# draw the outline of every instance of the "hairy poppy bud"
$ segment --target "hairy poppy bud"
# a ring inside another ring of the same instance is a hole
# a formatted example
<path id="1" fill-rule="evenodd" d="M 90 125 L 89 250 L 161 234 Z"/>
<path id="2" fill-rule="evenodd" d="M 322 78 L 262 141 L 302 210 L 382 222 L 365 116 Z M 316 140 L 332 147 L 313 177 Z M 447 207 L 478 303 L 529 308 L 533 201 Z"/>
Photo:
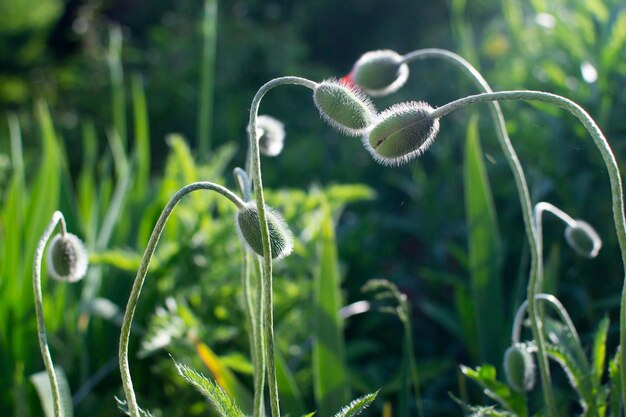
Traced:
<path id="1" fill-rule="evenodd" d="M 506 379 L 510 387 L 519 392 L 526 392 L 533 389 L 535 382 L 535 367 L 534 360 L 530 352 L 521 344 L 514 344 L 507 349 L 504 356 L 504 361 L 503 365 Z"/>
<path id="2" fill-rule="evenodd" d="M 47 268 L 51 277 L 58 280 L 68 282 L 76 282 L 83 278 L 86 273 L 88 264 L 87 253 L 82 242 L 76 235 L 69 233 L 57 234 L 52 240 L 48 252 Z"/>
<path id="3" fill-rule="evenodd" d="M 372 122 L 375 116 L 375 110 L 369 98 L 358 89 L 334 80 L 326 80 L 318 84 L 314 91 L 313 96 L 315 104 L 321 115 L 329 124 L 345 134 L 353 136 L 362 135 Z"/>
<path id="4" fill-rule="evenodd" d="M 423 102 L 408 102 L 397 104 L 380 113 L 368 133 L 364 138 L 364 145 L 377 162 L 386 165 L 401 165 L 422 154 L 433 141 L 439 130 L 439 119 L 431 117 L 432 107 Z"/>
<path id="5" fill-rule="evenodd" d="M 261 115 L 257 117 L 256 122 L 257 137 L 259 142 L 259 149 L 262 154 L 269 156 L 277 156 L 283 149 L 285 137 L 285 132 L 283 123 L 273 117 L 266 115 Z"/>
<path id="6" fill-rule="evenodd" d="M 576 220 L 575 225 L 566 227 L 565 236 L 567 242 L 574 251 L 580 255 L 589 258 L 593 258 L 597 256 L 602 246 L 602 242 L 597 232 L 593 228 L 593 227 L 586 222 L 581 220 Z"/>
<path id="7" fill-rule="evenodd" d="M 238 211 L 236 219 L 238 233 L 243 241 L 258 255 L 263 256 L 263 247 L 259 216 L 256 204 L 253 202 L 248 202 L 243 208 Z M 285 257 L 290 254 L 293 248 L 293 237 L 289 228 L 280 214 L 276 211 L 266 206 L 266 215 L 269 231 L 271 253 L 272 259 L 280 259 Z"/>
<path id="8" fill-rule="evenodd" d="M 369 52 L 361 56 L 354 66 L 349 76 L 354 83 L 368 94 L 372 96 L 383 96 L 395 92 L 405 84 L 409 74 L 409 69 L 407 64 L 403 62 L 402 56 L 391 50 L 378 50 Z"/>

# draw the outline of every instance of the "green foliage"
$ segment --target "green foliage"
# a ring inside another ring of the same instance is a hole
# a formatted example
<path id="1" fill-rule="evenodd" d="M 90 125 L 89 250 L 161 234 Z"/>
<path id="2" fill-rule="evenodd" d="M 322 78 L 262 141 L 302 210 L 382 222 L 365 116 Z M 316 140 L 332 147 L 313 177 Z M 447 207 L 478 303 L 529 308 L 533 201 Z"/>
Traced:
<path id="1" fill-rule="evenodd" d="M 46 417 L 54 417 L 54 401 L 50 381 L 47 372 L 43 371 L 31 375 L 29 379 L 35 387 L 39 396 L 42 406 L 44 412 Z M 58 366 L 55 366 L 55 372 L 58 381 L 59 391 L 61 398 L 61 407 L 64 417 L 73 417 L 74 413 L 73 412 L 72 399 L 68 381 L 63 369 Z"/>
<path id="2" fill-rule="evenodd" d="M 358 398 L 354 400 L 340 410 L 334 417 L 350 417 L 358 415 L 372 403 L 377 396 L 379 392 L 375 392 Z"/>

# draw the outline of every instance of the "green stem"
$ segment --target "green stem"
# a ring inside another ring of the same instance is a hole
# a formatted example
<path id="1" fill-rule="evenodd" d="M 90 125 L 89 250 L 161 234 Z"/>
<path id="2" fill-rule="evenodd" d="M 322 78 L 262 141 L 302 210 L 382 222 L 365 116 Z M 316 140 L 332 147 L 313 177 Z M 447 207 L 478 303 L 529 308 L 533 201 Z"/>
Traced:
<path id="1" fill-rule="evenodd" d="M 530 267 L 528 289 L 528 300 L 535 300 L 533 296 L 537 291 L 541 291 L 541 287 L 537 283 L 536 277 L 540 275 L 542 266 L 539 262 L 539 253 L 538 234 L 533 221 L 532 203 L 523 169 L 508 135 L 504 118 L 501 108 L 498 102 L 492 100 L 489 104 L 492 118 L 495 125 L 498 141 L 513 175 L 516 186 L 521 207 L 525 230 L 530 249 Z M 431 58 L 438 58 L 457 66 L 471 79 L 479 90 L 484 93 L 492 93 L 493 91 L 480 72 L 461 56 L 446 50 L 432 48 L 417 50 L 407 54 L 403 58 L 405 62 Z M 540 355 L 539 364 L 544 400 L 548 408 L 548 416 L 556 417 L 556 408 L 552 391 L 550 375 L 547 356 L 543 348 L 539 349 Z M 537 331 L 541 326 L 535 302 L 531 301 L 530 316 L 534 334 L 538 344 L 543 347 L 543 334 Z"/>
<path id="2" fill-rule="evenodd" d="M 178 202 L 186 195 L 197 190 L 209 190 L 217 192 L 230 200 L 241 210 L 244 206 L 244 202 L 236 195 L 224 187 L 210 182 L 196 182 L 183 187 L 172 197 L 163 210 L 153 230 L 141 261 L 127 304 L 121 328 L 119 347 L 119 364 L 122 381 L 129 412 L 131 417 L 140 417 L 139 409 L 133 388 L 132 379 L 130 373 L 128 355 L 128 348 L 132 321 L 140 293 L 148 271 L 150 263 L 156 249 L 157 244 L 168 219 Z"/>
<path id="3" fill-rule="evenodd" d="M 598 416 L 598 411 L 593 394 L 594 387 L 592 386 L 591 375 L 591 367 L 585 353 L 577 331 L 567 311 L 559 300 L 554 296 L 550 294 L 542 294 L 535 295 L 536 301 L 540 300 L 545 302 L 552 306 L 559 316 L 563 324 L 565 324 L 571 334 L 574 344 L 574 349 L 578 362 L 582 369 L 582 379 L 581 394 L 587 407 L 585 415 Z M 526 310 L 528 309 L 528 300 L 525 300 L 519 308 L 517 312 L 514 320 L 511 339 L 513 345 L 520 343 L 520 338 L 521 328 Z"/>
<path id="4" fill-rule="evenodd" d="M 624 207 L 622 181 L 617 163 L 608 142 L 595 122 L 582 107 L 570 100 L 554 94 L 544 92 L 523 90 L 521 91 L 509 91 L 483 94 L 466 97 L 447 104 L 433 111 L 431 116 L 438 118 L 442 117 L 451 112 L 467 106 L 484 102 L 509 100 L 539 101 L 555 105 L 568 111 L 582 123 L 591 136 L 602 157 L 607 169 L 611 186 L 612 208 L 615 227 L 622 258 L 622 264 L 626 267 L 626 225 L 624 217 Z M 626 381 L 626 363 L 623 354 L 626 343 L 626 276 L 625 276 L 621 299 L 620 318 L 620 342 L 621 350 L 620 377 L 622 381 Z M 534 283 L 529 283 L 529 299 L 534 300 L 535 287 Z M 530 301 L 529 310 L 532 324 L 532 317 L 535 312 L 534 303 Z M 539 326 L 540 322 L 533 326 L 533 335 L 541 334 Z M 538 343 L 539 355 L 543 358 L 545 354 L 545 348 Z M 626 390 L 622 391 L 622 402 L 626 408 Z"/>
<path id="5" fill-rule="evenodd" d="M 45 247 L 58 223 L 60 223 L 61 233 L 63 236 L 67 233 L 65 220 L 61 212 L 55 211 L 50 222 L 44 231 L 38 243 L 34 257 L 33 272 L 33 284 L 34 300 L 37 324 L 39 344 L 46 371 L 50 382 L 53 399 L 53 405 L 55 417 L 63 417 L 63 411 L 61 407 L 61 401 L 59 387 L 47 340 L 44 316 L 42 291 L 41 280 L 41 267 L 43 255 Z"/>
<path id="6" fill-rule="evenodd" d="M 280 85 L 300 85 L 312 89 L 317 86 L 315 82 L 299 77 L 281 77 L 270 81 L 262 86 L 257 92 L 252 101 L 248 126 L 249 134 L 250 174 L 253 182 L 261 230 L 263 249 L 263 283 L 264 291 L 263 300 L 266 354 L 268 381 L 272 417 L 280 417 L 280 412 L 274 353 L 272 282 L 272 261 L 268 226 L 265 208 L 261 171 L 260 157 L 256 127 L 256 121 L 261 100 L 266 93 L 273 88 Z"/>
<path id="7" fill-rule="evenodd" d="M 262 268 L 261 261 L 258 256 L 250 256 L 254 266 L 255 288 L 256 292 L 255 299 L 253 304 L 255 317 L 257 317 L 256 323 L 254 344 L 255 354 L 258 361 L 255 373 L 255 401 L 258 394 L 258 404 L 255 404 L 255 411 L 258 406 L 259 417 L 264 416 L 264 407 L 263 394 L 265 383 L 265 375 L 266 369 L 264 347 L 265 340 L 264 331 L 264 310 L 263 306 L 264 288 L 262 282 Z"/>

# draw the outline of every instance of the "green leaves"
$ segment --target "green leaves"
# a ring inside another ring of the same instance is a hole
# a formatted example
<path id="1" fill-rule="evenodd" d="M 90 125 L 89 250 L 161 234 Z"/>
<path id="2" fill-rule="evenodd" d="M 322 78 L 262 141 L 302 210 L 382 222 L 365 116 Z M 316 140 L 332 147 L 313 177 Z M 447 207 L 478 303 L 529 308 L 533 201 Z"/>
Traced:
<path id="1" fill-rule="evenodd" d="M 209 399 L 221 417 L 244 417 L 243 413 L 237 406 L 215 382 L 209 380 L 200 374 L 188 367 L 175 361 L 175 363 L 178 373 L 188 382 Z"/>
<path id="2" fill-rule="evenodd" d="M 54 401 L 50 381 L 47 372 L 43 371 L 35 374 L 31 375 L 30 380 L 35 387 L 41 403 L 44 413 L 46 417 L 54 417 Z M 64 370 L 57 365 L 55 368 L 55 373 L 57 378 L 61 400 L 61 408 L 63 413 L 63 417 L 73 417 L 72 396 Z"/>

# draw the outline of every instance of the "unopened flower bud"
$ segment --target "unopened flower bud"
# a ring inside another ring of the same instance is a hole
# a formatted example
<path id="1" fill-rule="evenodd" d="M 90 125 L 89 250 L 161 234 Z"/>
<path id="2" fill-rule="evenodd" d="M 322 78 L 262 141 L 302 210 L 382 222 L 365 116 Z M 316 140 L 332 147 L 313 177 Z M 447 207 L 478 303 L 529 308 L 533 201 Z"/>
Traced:
<path id="1" fill-rule="evenodd" d="M 593 258 L 597 256 L 602 246 L 602 241 L 598 234 L 593 227 L 586 222 L 581 220 L 576 220 L 575 225 L 573 226 L 568 226 L 565 231 L 565 237 L 567 242 L 574 251 L 580 255 L 589 258 Z"/>
<path id="2" fill-rule="evenodd" d="M 86 273 L 88 264 L 88 258 L 86 250 L 81 240 L 73 234 L 70 233 L 58 234 L 52 239 L 48 252 L 47 267 L 51 277 L 58 280 L 68 282 L 75 282 L 81 280 Z"/>
<path id="3" fill-rule="evenodd" d="M 395 92 L 405 84 L 409 74 L 409 69 L 407 64 L 403 62 L 402 56 L 391 50 L 378 50 L 365 53 L 359 58 L 348 77 L 359 87 L 372 96 L 383 96 Z"/>
<path id="4" fill-rule="evenodd" d="M 283 149 L 285 137 L 285 132 L 283 123 L 273 117 L 266 115 L 259 115 L 256 120 L 257 137 L 259 142 L 259 148 L 260 152 L 267 156 L 277 156 Z"/>
<path id="5" fill-rule="evenodd" d="M 517 392 L 526 392 L 532 390 L 535 384 L 535 365 L 534 360 L 531 354 L 523 344 L 516 344 L 509 347 L 505 352 L 503 365 L 506 378 L 509 386 Z"/>
<path id="6" fill-rule="evenodd" d="M 318 84 L 314 91 L 314 102 L 324 120 L 332 126 L 347 135 L 356 136 L 364 133 L 373 121 L 376 112 L 369 98 L 358 89 L 334 80 L 326 80 Z"/>
<path id="7" fill-rule="evenodd" d="M 243 241 L 258 255 L 263 256 L 263 247 L 260 222 L 257 206 L 254 202 L 248 202 L 243 208 L 238 211 L 236 219 L 238 233 Z M 293 237 L 289 228 L 280 214 L 276 211 L 266 206 L 265 212 L 267 220 L 269 231 L 271 253 L 272 259 L 280 259 L 285 257 L 290 254 L 293 248 Z"/>
<path id="8" fill-rule="evenodd" d="M 385 165 L 401 165 L 420 155 L 430 146 L 439 131 L 439 119 L 431 117 L 432 107 L 423 102 L 408 102 L 397 104 L 380 113 L 368 133 L 364 138 L 364 145 L 376 161 Z"/>

